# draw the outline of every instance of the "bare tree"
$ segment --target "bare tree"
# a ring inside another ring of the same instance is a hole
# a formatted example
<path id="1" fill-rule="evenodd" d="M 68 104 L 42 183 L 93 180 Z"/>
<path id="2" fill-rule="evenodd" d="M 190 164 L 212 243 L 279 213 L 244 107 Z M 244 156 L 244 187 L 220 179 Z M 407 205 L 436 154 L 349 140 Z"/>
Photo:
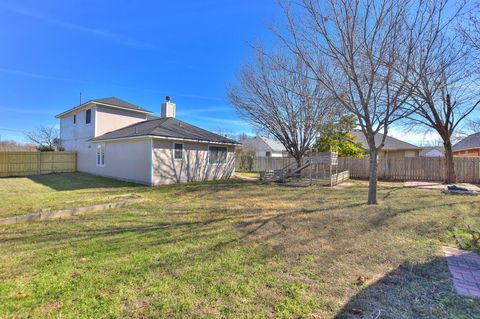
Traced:
<path id="1" fill-rule="evenodd" d="M 476 118 L 478 119 L 469 120 L 467 125 L 468 129 L 468 131 L 473 132 L 471 133 L 476 133 L 480 132 L 480 119 Z"/>
<path id="2" fill-rule="evenodd" d="M 26 133 L 26 136 L 29 141 L 37 146 L 38 149 L 42 151 L 53 151 L 59 148 L 59 134 L 58 130 L 54 127 L 50 126 L 39 126 L 36 130 Z"/>
<path id="3" fill-rule="evenodd" d="M 262 48 L 256 48 L 255 53 L 255 61 L 244 66 L 240 73 L 238 83 L 229 90 L 228 95 L 230 101 L 234 106 L 241 117 L 260 130 L 274 137 L 283 144 L 290 155 L 295 158 L 297 165 L 301 165 L 303 154 L 313 146 L 322 124 L 329 121 L 338 114 L 338 110 L 327 97 L 325 88 L 320 82 L 305 75 L 308 70 L 302 60 L 296 56 L 279 51 L 268 53 Z M 292 69 L 296 69 L 296 73 L 291 73 Z"/>
<path id="4" fill-rule="evenodd" d="M 462 5 L 453 10 L 449 0 L 429 1 L 419 18 L 426 23 L 421 23 L 423 31 L 415 44 L 413 64 L 408 88 L 412 93 L 411 103 L 415 111 L 409 118 L 413 122 L 435 130 L 441 137 L 445 153 L 445 169 L 446 183 L 456 183 L 456 178 L 452 148 L 452 138 L 459 126 L 475 109 L 480 103 L 480 93 L 478 87 L 475 83 L 478 78 L 478 68 L 472 58 L 470 49 L 456 31 L 455 22 L 461 15 Z"/>
<path id="5" fill-rule="evenodd" d="M 476 0 L 478 1 L 473 1 L 472 0 L 473 4 L 470 10 L 470 16 L 466 19 L 466 23 L 463 23 L 461 27 L 459 28 L 464 38 L 471 47 L 475 49 L 480 53 L 480 1 Z M 480 56 L 477 56 L 477 59 L 480 60 Z"/>
<path id="6" fill-rule="evenodd" d="M 367 140 L 370 159 L 370 167 L 368 204 L 377 204 L 377 157 L 383 146 L 390 125 L 408 115 L 405 105 L 409 95 L 405 87 L 411 63 L 411 49 L 418 35 L 412 33 L 418 14 L 415 9 L 415 1 L 403 0 L 301 0 L 299 6 L 293 7 L 287 5 L 283 6 L 287 22 L 286 30 L 274 30 L 285 45 L 302 59 L 316 79 L 324 85 L 333 97 L 355 116 Z M 380 143 L 375 143 L 375 137 L 378 132 L 384 133 Z"/>

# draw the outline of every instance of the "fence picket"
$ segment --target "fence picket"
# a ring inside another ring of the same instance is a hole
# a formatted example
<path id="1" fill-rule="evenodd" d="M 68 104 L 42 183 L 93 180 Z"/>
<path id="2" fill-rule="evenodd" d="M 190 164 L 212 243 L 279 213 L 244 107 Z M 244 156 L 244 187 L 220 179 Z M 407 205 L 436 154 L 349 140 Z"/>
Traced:
<path id="1" fill-rule="evenodd" d="M 0 152 L 0 177 L 24 176 L 65 172 L 74 172 L 76 169 L 76 152 Z"/>

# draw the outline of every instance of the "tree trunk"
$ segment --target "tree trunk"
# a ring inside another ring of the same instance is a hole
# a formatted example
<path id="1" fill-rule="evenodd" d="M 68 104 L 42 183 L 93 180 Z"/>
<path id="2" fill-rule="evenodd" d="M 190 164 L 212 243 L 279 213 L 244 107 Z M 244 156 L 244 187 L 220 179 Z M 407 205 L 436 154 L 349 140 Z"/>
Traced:
<path id="1" fill-rule="evenodd" d="M 302 166 L 302 156 L 298 157 L 299 156 L 296 156 L 294 157 L 297 165 L 297 169 L 298 168 Z"/>
<path id="2" fill-rule="evenodd" d="M 444 140 L 445 162 L 445 175 L 446 173 L 445 179 L 445 183 L 448 184 L 453 184 L 457 182 L 457 179 L 455 171 L 454 160 L 451 141 L 450 142 L 450 138 L 445 138 Z"/>
<path id="3" fill-rule="evenodd" d="M 373 204 L 377 204 L 377 165 L 378 161 L 377 157 L 378 155 L 378 151 L 376 150 L 370 150 L 369 155 L 370 155 L 369 176 L 369 184 L 368 199 L 368 203 L 369 205 Z"/>

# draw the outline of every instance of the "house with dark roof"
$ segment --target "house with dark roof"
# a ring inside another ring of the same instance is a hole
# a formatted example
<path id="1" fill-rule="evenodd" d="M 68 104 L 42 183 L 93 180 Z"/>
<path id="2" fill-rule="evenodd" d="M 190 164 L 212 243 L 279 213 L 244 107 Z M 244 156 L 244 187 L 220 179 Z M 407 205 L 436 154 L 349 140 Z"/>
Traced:
<path id="1" fill-rule="evenodd" d="M 421 157 L 444 157 L 444 147 L 442 146 L 432 146 L 430 147 L 423 147 L 419 155 Z"/>
<path id="2" fill-rule="evenodd" d="M 459 157 L 480 157 L 480 132 L 469 135 L 457 143 L 452 147 L 453 155 Z"/>
<path id="3" fill-rule="evenodd" d="M 263 136 L 257 136 L 253 137 L 244 137 L 239 140 L 242 145 L 242 150 L 252 152 L 254 152 L 256 157 L 284 157 L 288 156 L 285 147 L 281 143 L 274 139 Z"/>
<path id="4" fill-rule="evenodd" d="M 161 104 L 160 117 L 155 116 L 151 111 L 114 97 L 91 100 L 55 116 L 60 120 L 60 143 L 65 150 L 77 152 L 77 171 L 150 185 L 164 184 L 229 178 L 233 175 L 235 166 L 235 148 L 240 144 L 233 140 L 184 122 L 176 118 L 176 106 L 169 97 Z"/>
<path id="5" fill-rule="evenodd" d="M 418 157 L 420 152 L 422 149 L 419 147 L 387 135 L 384 142 L 384 146 L 380 152 L 379 156 L 386 157 Z M 355 141 L 363 143 L 363 148 L 368 152 L 368 144 L 365 136 L 361 130 L 355 130 L 350 132 L 355 137 Z M 384 135 L 381 133 L 377 133 L 375 136 L 375 142 L 376 146 L 379 146 L 382 140 Z"/>

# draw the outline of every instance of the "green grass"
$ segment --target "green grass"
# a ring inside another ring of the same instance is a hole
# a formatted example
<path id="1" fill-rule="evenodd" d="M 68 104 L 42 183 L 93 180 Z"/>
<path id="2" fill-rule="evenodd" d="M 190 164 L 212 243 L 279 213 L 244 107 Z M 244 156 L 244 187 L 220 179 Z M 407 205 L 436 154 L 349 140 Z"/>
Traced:
<path id="1" fill-rule="evenodd" d="M 55 210 L 92 205 L 110 202 L 117 200 L 119 196 L 131 193 L 138 193 L 148 188 L 142 187 L 135 184 L 79 173 L 66 173 L 62 174 L 41 175 L 29 177 L 11 178 L 6 178 L 0 179 L 0 218 L 32 213 L 36 212 L 42 209 L 48 209 Z"/>
<path id="2" fill-rule="evenodd" d="M 448 230 L 465 220 L 478 229 L 480 203 L 476 197 L 447 196 L 438 191 L 406 189 L 396 184 L 380 183 L 379 206 L 365 206 L 367 188 L 364 182 L 355 182 L 352 187 L 341 189 L 265 185 L 238 180 L 166 186 L 151 188 L 98 179 L 99 189 L 85 189 L 85 185 L 96 185 L 96 178 L 79 174 L 51 176 L 52 181 L 89 178 L 90 182 L 81 182 L 78 189 L 62 190 L 40 185 L 38 193 L 33 189 L 9 197 L 11 207 L 21 207 L 28 196 L 47 197 L 52 205 L 62 205 L 67 192 L 110 196 L 133 192 L 142 193 L 146 200 L 133 206 L 77 216 L 67 219 L 0 227 L 0 318 L 117 318 L 174 317 L 219 318 L 266 318 L 329 318 L 337 316 L 349 318 L 410 318 L 474 318 L 480 316 L 480 301 L 456 295 L 440 246 L 456 245 Z M 0 187 L 13 186 L 20 190 L 24 179 L 1 179 Z"/>

